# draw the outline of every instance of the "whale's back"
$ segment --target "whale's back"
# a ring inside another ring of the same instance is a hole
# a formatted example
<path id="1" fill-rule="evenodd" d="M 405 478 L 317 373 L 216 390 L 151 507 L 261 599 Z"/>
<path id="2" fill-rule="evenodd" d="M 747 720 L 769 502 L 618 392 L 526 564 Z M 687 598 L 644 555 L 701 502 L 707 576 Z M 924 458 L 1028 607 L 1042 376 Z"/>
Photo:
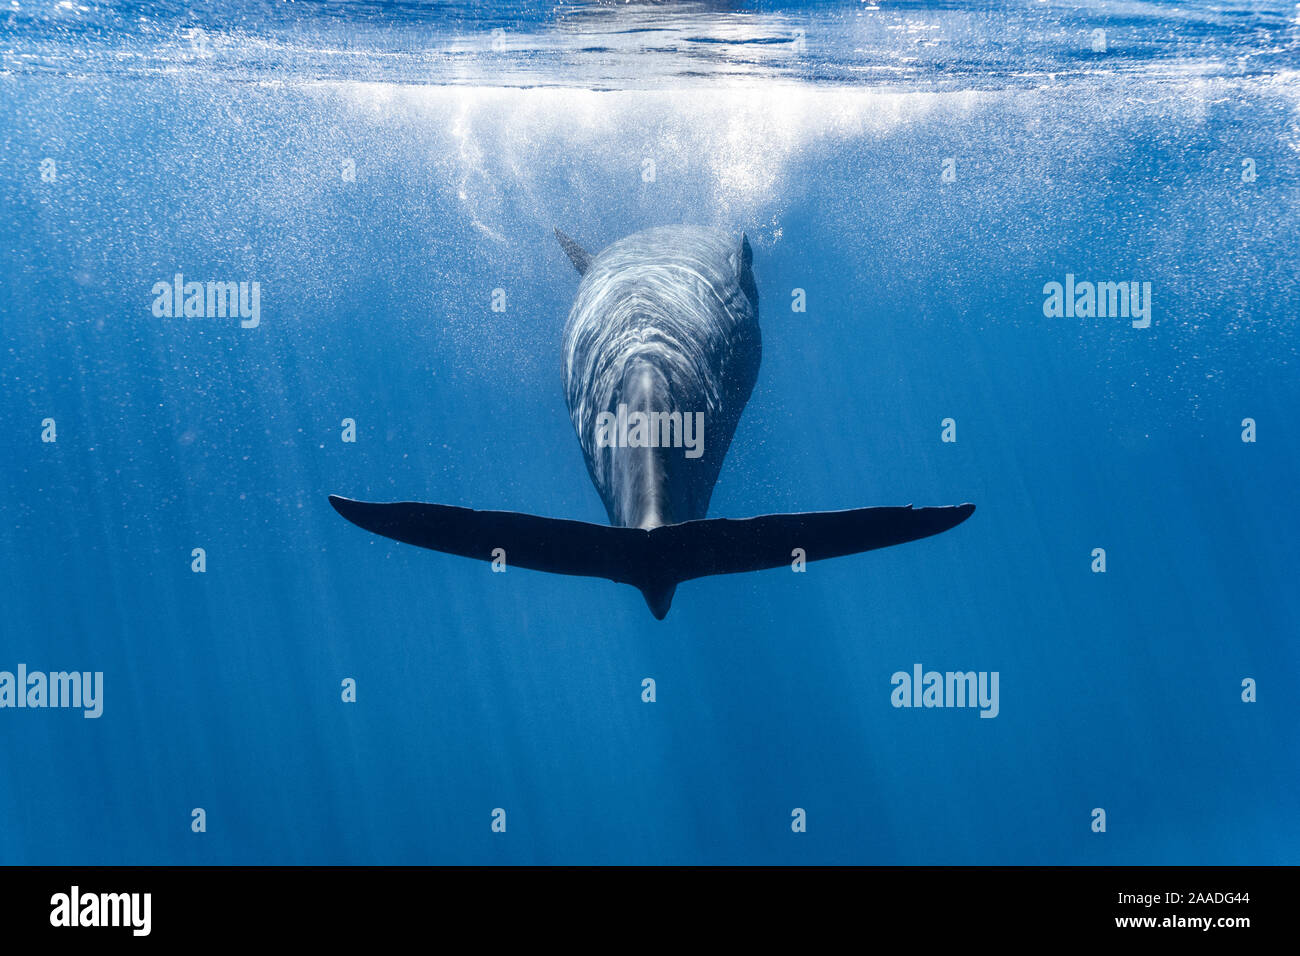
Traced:
<path id="1" fill-rule="evenodd" d="M 757 297 L 747 240 L 705 228 L 678 226 L 649 229 L 617 241 L 589 260 L 563 334 L 563 381 L 569 412 L 593 481 L 614 525 L 644 524 L 645 508 L 662 508 L 651 523 L 671 523 L 702 518 L 741 413 L 756 381 L 761 358 Z M 703 432 L 700 457 L 687 457 L 683 448 L 661 449 L 655 453 L 598 442 L 600 414 L 618 415 L 620 404 L 664 414 L 702 415 Z M 663 501 L 646 503 L 647 487 Z"/>

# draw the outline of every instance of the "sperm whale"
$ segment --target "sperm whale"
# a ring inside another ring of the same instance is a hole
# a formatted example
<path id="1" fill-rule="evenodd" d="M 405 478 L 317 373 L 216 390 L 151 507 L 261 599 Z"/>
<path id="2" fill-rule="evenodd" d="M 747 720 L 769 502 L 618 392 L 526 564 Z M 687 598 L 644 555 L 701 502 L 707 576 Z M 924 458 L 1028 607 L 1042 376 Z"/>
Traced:
<path id="1" fill-rule="evenodd" d="M 564 330 L 562 345 L 564 390 L 569 410 L 593 482 L 614 525 L 647 529 L 703 518 L 733 433 L 759 374 L 761 342 L 749 245 L 704 229 L 661 226 L 618 241 L 580 269 L 584 276 Z M 611 440 L 600 441 L 598 416 L 621 408 L 648 416 L 643 441 L 632 447 L 615 447 Z M 659 442 L 665 421 L 671 429 L 680 416 L 685 429 L 692 420 L 702 421 L 703 452 L 695 459 Z"/>
<path id="2" fill-rule="evenodd" d="M 367 531 L 433 550 L 555 573 L 601 577 L 638 587 L 655 618 L 665 618 L 679 583 L 707 575 L 753 571 L 862 552 L 938 534 L 964 521 L 974 510 L 974 504 L 934 507 L 871 507 L 841 511 L 774 514 L 742 519 L 706 518 L 709 502 L 732 437 L 758 377 L 762 349 L 751 247 L 743 233 L 738 242 L 721 232 L 690 226 L 651 228 L 619 240 L 593 256 L 557 228 L 556 238 L 582 279 L 562 335 L 562 382 L 569 414 L 592 481 L 606 509 L 610 526 L 503 511 L 479 511 L 448 505 L 413 502 L 374 503 L 330 496 L 331 505 L 344 517 Z"/>

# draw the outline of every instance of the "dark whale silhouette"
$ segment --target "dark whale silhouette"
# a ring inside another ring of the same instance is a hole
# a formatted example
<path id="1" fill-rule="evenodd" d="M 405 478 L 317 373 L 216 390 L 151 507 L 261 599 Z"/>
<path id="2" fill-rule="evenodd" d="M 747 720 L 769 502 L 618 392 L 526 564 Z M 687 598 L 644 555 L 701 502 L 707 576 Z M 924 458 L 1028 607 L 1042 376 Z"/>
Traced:
<path id="1" fill-rule="evenodd" d="M 681 226 L 650 229 L 622 239 L 593 257 L 557 229 L 557 237 L 582 279 L 562 337 L 563 381 L 569 412 L 592 480 L 606 508 L 611 526 L 525 514 L 411 502 L 367 503 L 331 495 L 330 502 L 342 516 L 368 531 L 428 549 L 490 561 L 501 548 L 508 565 L 556 573 L 601 577 L 639 588 L 655 618 L 664 619 L 678 584 L 698 577 L 789 566 L 800 548 L 806 561 L 837 557 L 916 540 L 953 528 L 974 512 L 973 504 L 915 509 L 909 506 L 770 515 L 741 519 L 706 519 L 711 494 L 735 429 L 756 381 L 761 357 L 757 291 L 748 241 L 701 228 Z"/>

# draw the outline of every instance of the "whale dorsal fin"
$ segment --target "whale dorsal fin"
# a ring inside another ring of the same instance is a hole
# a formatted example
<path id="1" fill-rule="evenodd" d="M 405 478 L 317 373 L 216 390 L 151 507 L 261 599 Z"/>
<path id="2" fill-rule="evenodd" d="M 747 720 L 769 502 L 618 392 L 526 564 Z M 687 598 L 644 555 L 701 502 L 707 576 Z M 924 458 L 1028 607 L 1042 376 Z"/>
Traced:
<path id="1" fill-rule="evenodd" d="M 554 232 L 557 239 L 580 275 L 584 275 L 589 267 L 592 257 L 576 241 L 555 227 Z"/>

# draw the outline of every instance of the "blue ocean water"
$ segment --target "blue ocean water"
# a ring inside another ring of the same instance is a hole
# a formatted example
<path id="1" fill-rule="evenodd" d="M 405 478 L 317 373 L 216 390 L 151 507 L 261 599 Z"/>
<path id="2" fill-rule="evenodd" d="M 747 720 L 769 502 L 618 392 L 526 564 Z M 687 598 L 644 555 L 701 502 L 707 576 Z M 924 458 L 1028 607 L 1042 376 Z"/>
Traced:
<path id="1" fill-rule="evenodd" d="M 103 672 L 103 713 L 0 707 L 0 863 L 795 863 L 1204 864 L 1300 862 L 1296 359 L 1300 23 L 1293 3 L 523 4 L 142 4 L 14 0 L 0 11 L 0 432 L 6 441 L 0 519 L 0 670 Z M 325 496 L 431 501 L 603 522 L 559 388 L 559 335 L 579 279 L 550 232 L 556 225 L 594 251 L 638 229 L 682 221 L 745 233 L 754 249 L 764 361 L 712 500 L 713 517 L 884 505 L 977 503 L 972 519 L 942 536 L 850 558 L 685 583 L 661 623 L 631 587 L 480 564 L 371 537 L 334 514 Z M 893 707 L 891 675 L 924 669 L 998 672 L 1000 711 Z M 259 321 L 155 316 L 155 284 L 188 279 L 259 282 Z M 1150 282 L 1150 327 L 1119 317 L 1044 315 L 1046 283 Z"/>

